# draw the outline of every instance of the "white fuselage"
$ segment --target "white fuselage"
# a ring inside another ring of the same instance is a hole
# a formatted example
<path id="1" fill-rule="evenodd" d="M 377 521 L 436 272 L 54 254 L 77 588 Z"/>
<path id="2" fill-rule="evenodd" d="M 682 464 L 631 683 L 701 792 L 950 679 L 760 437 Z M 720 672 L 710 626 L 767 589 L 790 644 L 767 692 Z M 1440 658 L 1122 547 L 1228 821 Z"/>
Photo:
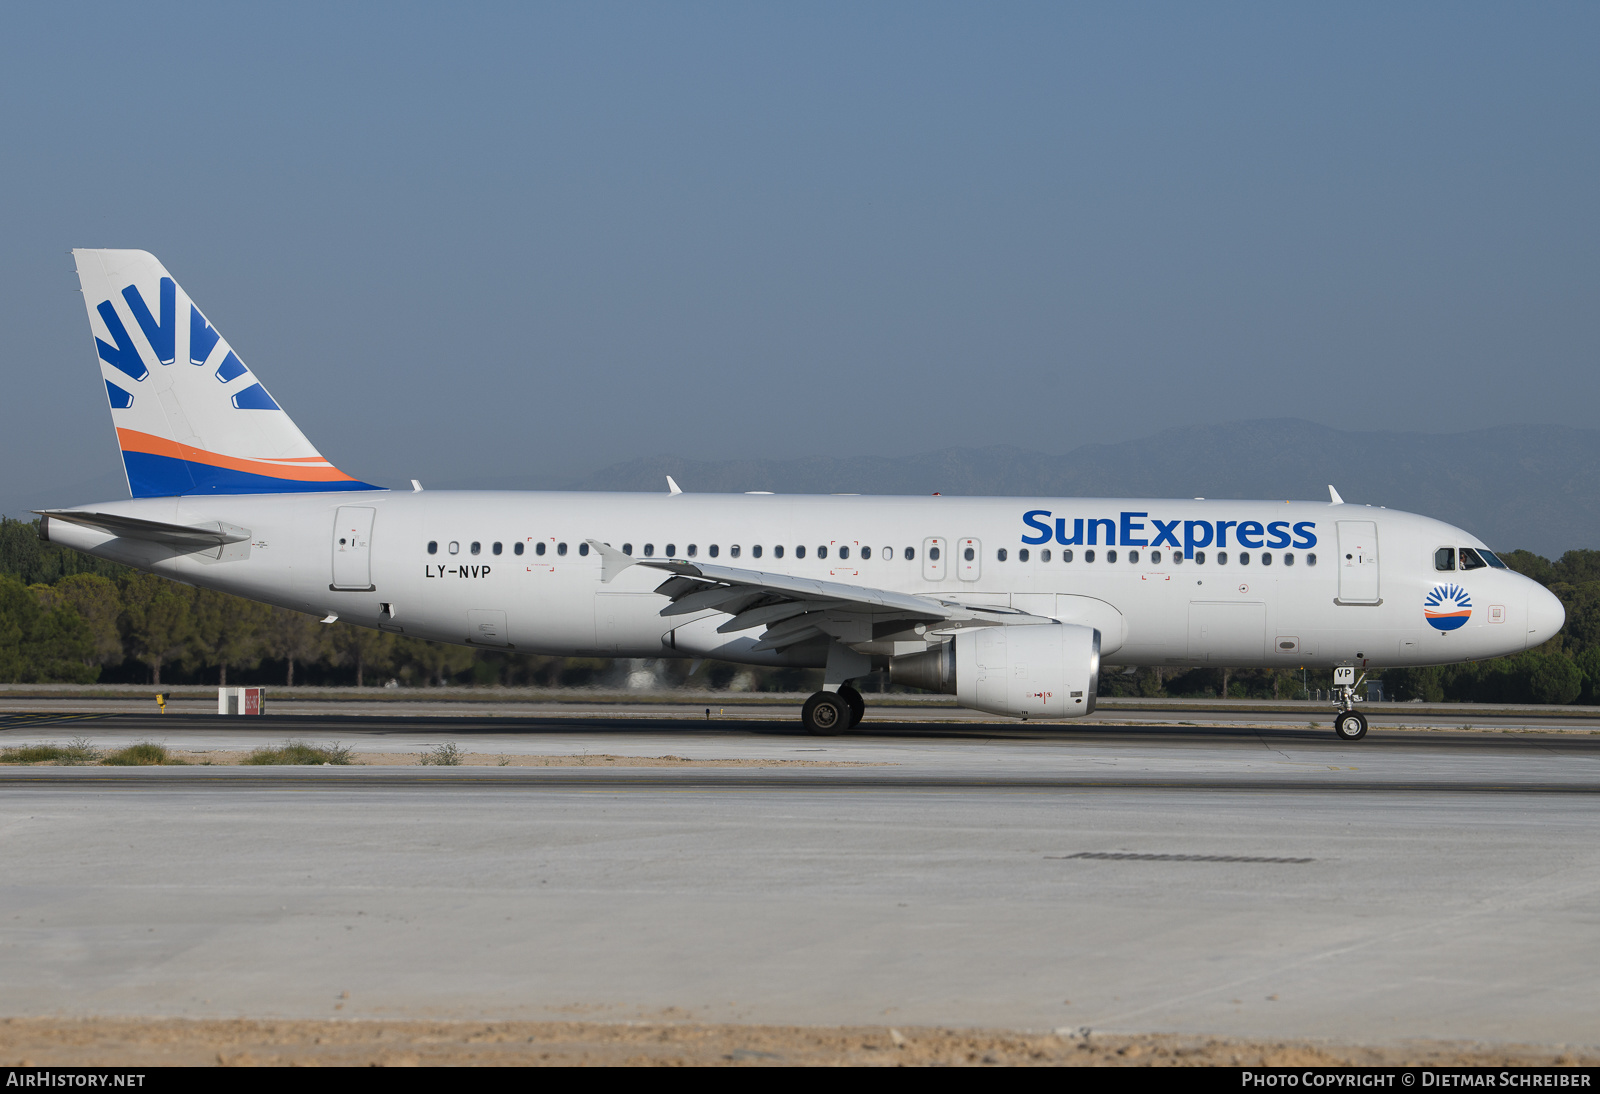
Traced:
<path id="1" fill-rule="evenodd" d="M 1421 665 L 1458 662 L 1514 653 L 1551 638 L 1564 618 L 1558 601 L 1538 584 L 1504 568 L 1438 573 L 1437 549 L 1485 546 L 1460 529 L 1417 515 L 1365 506 L 1308 502 L 675 494 L 368 491 L 364 492 L 174 497 L 103 503 L 93 510 L 188 526 L 220 521 L 250 530 L 248 543 L 189 553 L 58 521 L 49 524 L 50 540 L 183 581 L 306 612 L 429 639 L 546 654 L 637 657 L 692 656 L 767 664 L 820 665 L 827 654 L 814 646 L 752 652 L 755 635 L 717 633 L 721 612 L 661 616 L 668 599 L 654 591 L 668 575 L 635 565 L 603 582 L 599 554 L 583 545 L 592 538 L 642 557 L 686 559 L 983 605 L 999 605 L 1099 629 L 1106 663 L 1135 666 L 1317 667 L 1342 664 Z M 1444 582 L 1470 597 L 1471 617 L 1454 629 L 1438 629 L 1424 616 L 1424 600 Z M 855 643 L 863 653 L 894 657 L 926 648 L 914 633 Z"/>

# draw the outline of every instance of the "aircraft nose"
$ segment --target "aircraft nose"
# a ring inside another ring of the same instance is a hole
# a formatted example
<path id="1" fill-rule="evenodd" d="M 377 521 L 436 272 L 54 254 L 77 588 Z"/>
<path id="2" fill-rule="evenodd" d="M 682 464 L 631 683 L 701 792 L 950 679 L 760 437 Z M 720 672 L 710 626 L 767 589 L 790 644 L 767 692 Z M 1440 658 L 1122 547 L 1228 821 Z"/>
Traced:
<path id="1" fill-rule="evenodd" d="M 1560 600 L 1546 588 L 1537 585 L 1529 591 L 1527 622 L 1526 648 L 1532 648 L 1550 639 L 1561 629 L 1565 621 L 1565 610 Z"/>

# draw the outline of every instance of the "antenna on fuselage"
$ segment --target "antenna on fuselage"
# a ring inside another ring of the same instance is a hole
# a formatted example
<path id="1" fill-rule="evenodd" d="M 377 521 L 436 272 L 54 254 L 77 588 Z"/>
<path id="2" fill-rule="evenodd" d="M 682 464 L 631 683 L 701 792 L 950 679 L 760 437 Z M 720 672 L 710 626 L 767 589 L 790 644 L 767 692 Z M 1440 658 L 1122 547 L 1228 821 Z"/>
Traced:
<path id="1" fill-rule="evenodd" d="M 1340 505 L 1345 504 L 1338 492 L 1330 483 L 1328 489 L 1330 496 L 1330 504 Z"/>
<path id="2" fill-rule="evenodd" d="M 682 490 L 672 477 L 673 476 L 666 476 L 669 489 L 669 495 L 678 495 L 684 492 Z"/>

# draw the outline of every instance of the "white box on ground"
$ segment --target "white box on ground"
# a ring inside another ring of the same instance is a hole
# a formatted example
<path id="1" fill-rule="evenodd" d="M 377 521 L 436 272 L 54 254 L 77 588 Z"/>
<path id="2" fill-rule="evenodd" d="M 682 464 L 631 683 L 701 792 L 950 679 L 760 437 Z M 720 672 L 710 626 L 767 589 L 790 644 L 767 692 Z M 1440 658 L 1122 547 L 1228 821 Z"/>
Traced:
<path id="1" fill-rule="evenodd" d="M 262 687 L 220 687 L 218 695 L 218 714 L 223 715 L 259 715 L 262 711 Z"/>

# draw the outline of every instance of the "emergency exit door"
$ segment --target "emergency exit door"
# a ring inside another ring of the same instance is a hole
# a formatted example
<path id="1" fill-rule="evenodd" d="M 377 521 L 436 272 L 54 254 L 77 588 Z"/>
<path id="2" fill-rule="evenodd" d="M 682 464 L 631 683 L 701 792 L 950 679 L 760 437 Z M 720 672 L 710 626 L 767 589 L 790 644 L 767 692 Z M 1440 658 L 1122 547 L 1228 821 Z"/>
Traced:
<path id="1" fill-rule="evenodd" d="M 1376 523 L 1369 521 L 1337 521 L 1339 587 L 1338 604 L 1379 604 L 1379 561 Z"/>
<path id="2" fill-rule="evenodd" d="M 372 591 L 374 587 L 371 577 L 371 536 L 375 513 L 374 507 L 338 507 L 332 541 L 333 560 L 331 588 L 337 590 Z"/>

